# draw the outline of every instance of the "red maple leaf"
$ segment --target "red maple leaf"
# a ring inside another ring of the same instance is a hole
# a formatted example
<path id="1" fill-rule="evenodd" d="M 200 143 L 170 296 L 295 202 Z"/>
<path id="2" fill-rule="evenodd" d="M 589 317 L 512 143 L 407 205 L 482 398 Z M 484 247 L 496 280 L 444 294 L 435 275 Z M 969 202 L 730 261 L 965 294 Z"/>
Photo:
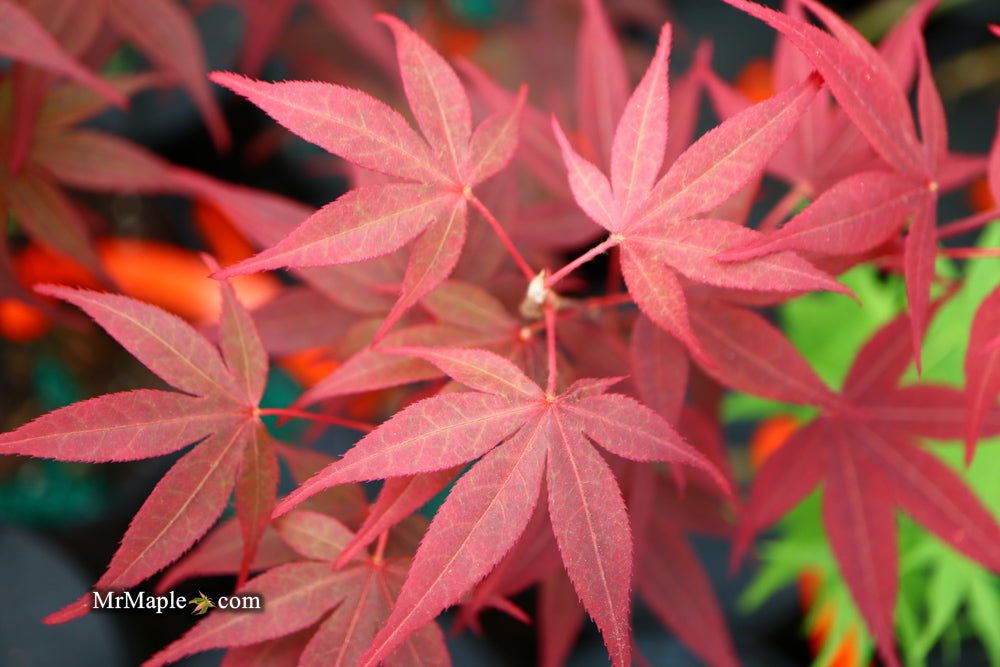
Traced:
<path id="1" fill-rule="evenodd" d="M 451 393 L 426 399 L 404 409 L 359 442 L 344 458 L 306 482 L 281 502 L 275 513 L 279 516 L 321 489 L 349 482 L 420 474 L 447 469 L 483 456 L 457 483 L 424 538 L 395 608 L 361 664 L 375 664 L 409 635 L 456 602 L 503 557 L 523 532 L 535 508 L 544 475 L 547 481 L 549 512 L 563 562 L 585 607 L 601 628 L 615 664 L 629 665 L 630 645 L 628 615 L 632 557 L 627 512 L 612 471 L 588 442 L 587 436 L 618 456 L 643 461 L 671 461 L 709 470 L 723 487 L 727 484 L 703 456 L 686 444 L 664 419 L 628 396 L 603 393 L 616 379 L 580 379 L 559 396 L 546 393 L 512 363 L 492 353 L 480 350 L 409 348 L 396 351 L 426 359 L 459 382 L 479 391 L 471 393 Z"/>
<path id="2" fill-rule="evenodd" d="M 218 347 L 182 320 L 162 310 L 127 297 L 55 286 L 38 286 L 40 293 L 64 299 L 80 307 L 150 370 L 179 391 L 139 390 L 102 396 L 61 408 L 0 437 L 0 452 L 72 461 L 128 461 L 163 455 L 197 442 L 161 479 L 131 523 L 105 574 L 95 583 L 95 589 L 126 588 L 138 584 L 176 560 L 212 526 L 224 510 L 234 487 L 243 548 L 239 574 L 244 581 L 274 504 L 278 474 L 273 442 L 259 418 L 258 404 L 266 382 L 267 358 L 251 319 L 227 283 L 222 283 L 222 309 Z M 64 622 L 88 612 L 91 595 L 48 617 L 47 622 Z"/>
<path id="3" fill-rule="evenodd" d="M 666 146 L 668 113 L 667 64 L 671 31 L 668 23 L 662 31 L 656 55 L 618 122 L 612 151 L 611 180 L 573 150 L 556 120 L 552 119 L 569 173 L 570 186 L 579 205 L 592 219 L 611 233 L 608 239 L 546 281 L 550 287 L 575 266 L 612 247 L 621 247 L 622 271 L 630 293 L 644 314 L 684 343 L 702 360 L 706 357 L 691 327 L 684 291 L 677 273 L 696 283 L 743 290 L 789 292 L 824 289 L 846 292 L 841 285 L 789 251 L 740 263 L 722 263 L 714 257 L 723 251 L 746 245 L 758 233 L 729 221 L 700 218 L 736 194 L 759 173 L 808 107 L 821 84 L 814 75 L 790 89 L 735 116 L 708 133 L 680 155 L 663 177 L 658 179 Z"/>
<path id="4" fill-rule="evenodd" d="M 880 330 L 858 353 L 841 392 L 851 409 L 829 410 L 790 437 L 786 444 L 769 457 L 754 481 L 734 549 L 734 561 L 739 559 L 755 534 L 781 517 L 816 487 L 823 484 L 823 524 L 841 572 L 887 664 L 898 665 L 892 624 L 898 585 L 898 557 L 895 511 L 900 509 L 958 551 L 996 571 L 1000 571 L 1000 526 L 981 502 L 954 472 L 921 447 L 920 438 L 959 439 L 966 433 L 965 400 L 962 391 L 930 384 L 897 387 L 900 376 L 912 360 L 912 338 L 906 335 L 909 322 L 901 316 Z M 1000 432 L 1000 411 L 992 410 L 987 418 L 987 431 Z"/>
<path id="5" fill-rule="evenodd" d="M 399 114 L 365 93 L 335 85 L 297 81 L 269 84 L 226 73 L 214 73 L 213 80 L 247 97 L 291 131 L 358 165 L 405 181 L 355 188 L 317 212 L 281 241 L 256 256 L 222 272 L 226 276 L 282 267 L 327 266 L 357 262 L 386 255 L 416 239 L 397 301 L 374 338 L 380 339 L 401 316 L 452 273 L 465 243 L 468 205 L 482 206 L 471 189 L 507 166 L 517 143 L 517 128 L 523 94 L 511 108 L 487 118 L 472 132 L 470 103 L 456 73 L 426 42 L 395 17 L 379 15 L 396 36 L 400 69 L 406 94 L 424 137 L 419 136 Z M 530 278 L 531 272 L 522 261 L 522 268 Z"/>

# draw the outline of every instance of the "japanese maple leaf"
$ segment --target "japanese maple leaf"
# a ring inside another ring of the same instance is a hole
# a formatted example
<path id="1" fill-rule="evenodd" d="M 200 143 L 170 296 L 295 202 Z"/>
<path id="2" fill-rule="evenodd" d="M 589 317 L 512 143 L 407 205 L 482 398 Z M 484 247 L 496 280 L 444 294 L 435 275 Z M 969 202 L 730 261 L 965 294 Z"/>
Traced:
<path id="1" fill-rule="evenodd" d="M 598 0 L 582 1 L 584 15 L 577 38 L 576 75 L 576 129 L 584 156 L 595 160 L 601 168 L 607 168 L 610 163 L 614 132 L 628 101 L 630 82 L 621 46 L 602 2 Z M 558 198 L 559 202 L 546 202 L 542 207 L 548 210 L 546 223 L 529 225 L 532 243 L 573 241 L 565 250 L 589 243 L 598 232 L 584 216 L 568 218 L 564 224 L 556 225 L 551 210 L 556 203 L 559 211 L 567 204 L 573 204 L 571 192 L 563 175 L 564 168 L 560 148 L 552 129 L 550 114 L 526 102 L 522 115 L 518 160 L 532 175 L 536 182 Z M 700 44 L 694 56 L 695 62 L 686 73 L 672 82 L 667 145 L 664 158 L 670 164 L 689 145 L 696 127 L 701 94 L 703 61 L 710 53 L 707 42 Z M 496 111 L 509 107 L 517 97 L 472 63 L 461 58 L 456 62 L 484 104 Z M 622 4 L 616 1 L 609 8 L 618 10 Z"/>
<path id="2" fill-rule="evenodd" d="M 688 541 L 686 532 L 694 532 L 728 537 L 732 529 L 724 516 L 729 504 L 710 479 L 698 470 L 683 487 L 647 464 L 625 462 L 618 467 L 619 479 L 624 479 L 635 548 L 637 593 L 659 621 L 710 665 L 736 665 L 737 661 L 724 617 L 703 566 Z M 730 479 L 719 426 L 691 405 L 683 405 L 689 376 L 683 345 L 640 316 L 633 329 L 630 356 L 638 397 L 671 423 L 677 423 L 680 434 Z"/>
<path id="3" fill-rule="evenodd" d="M 198 442 L 162 478 L 133 519 L 105 574 L 96 583 L 94 589 L 128 588 L 143 581 L 178 558 L 212 526 L 223 511 L 235 486 L 235 501 L 244 546 L 239 579 L 244 581 L 276 496 L 278 469 L 271 438 L 255 412 L 266 382 L 267 360 L 251 319 L 228 284 L 221 283 L 223 301 L 218 348 L 182 320 L 162 310 L 127 297 L 55 286 L 39 286 L 37 291 L 76 304 L 149 369 L 179 391 L 138 390 L 106 395 L 61 408 L 0 437 L 0 452 L 68 461 L 100 462 L 137 460 L 166 454 Z M 47 623 L 63 622 L 89 612 L 90 595 L 47 618 Z"/>
<path id="4" fill-rule="evenodd" d="M 263 612 L 214 613 L 143 664 L 154 667 L 176 661 L 188 655 L 215 648 L 229 648 L 225 663 L 288 664 L 313 665 L 355 665 L 390 612 L 406 576 L 419 530 L 427 523 L 415 516 L 399 529 L 387 534 L 374 553 L 357 554 L 338 570 L 331 566 L 354 536 L 352 531 L 332 515 L 300 508 L 274 523 L 274 531 L 295 556 L 248 581 L 240 590 L 260 594 L 264 601 Z M 383 663 L 389 667 L 422 664 L 444 667 L 451 663 L 443 636 L 436 624 L 430 624 L 411 636 Z"/>
<path id="5" fill-rule="evenodd" d="M 68 77 L 104 96 L 109 101 L 123 107 L 127 104 L 126 98 L 115 88 L 82 65 L 55 40 L 32 13 L 13 0 L 0 0 L 0 54 L 14 61 L 27 63 L 53 73 Z"/>
<path id="6" fill-rule="evenodd" d="M 970 461 L 988 413 L 995 405 L 1000 391 L 1000 287 L 997 287 L 981 304 L 973 321 L 965 362 L 966 390 L 966 400 L 969 414 L 966 432 L 966 462 Z"/>
<path id="7" fill-rule="evenodd" d="M 703 487 L 682 490 L 666 477 L 646 466 L 631 464 L 629 472 L 630 518 L 636 538 L 636 592 L 662 624 L 707 664 L 717 666 L 732 666 L 738 663 L 723 613 L 701 561 L 689 542 L 686 532 L 695 532 L 725 536 L 728 532 L 717 490 L 708 490 Z"/>
<path id="8" fill-rule="evenodd" d="M 558 396 L 548 395 L 511 362 L 487 351 L 468 349 L 410 348 L 396 351 L 425 359 L 476 392 L 449 393 L 422 400 L 403 410 L 360 441 L 341 460 L 315 476 L 283 500 L 275 512 L 279 516 L 321 489 L 354 481 L 414 475 L 447 469 L 483 457 L 459 480 L 437 514 L 414 559 L 413 567 L 390 617 L 359 664 L 375 665 L 412 633 L 458 600 L 502 558 L 523 532 L 535 508 L 544 476 L 547 481 L 549 513 L 565 567 L 585 607 L 597 622 L 616 665 L 629 665 L 629 590 L 632 567 L 631 540 L 625 506 L 610 468 L 588 441 L 589 437 L 611 452 L 630 459 L 670 461 L 707 469 L 724 486 L 724 479 L 657 414 L 628 396 L 604 393 L 617 379 L 579 380 Z"/>
<path id="9" fill-rule="evenodd" d="M 712 479 L 696 470 L 684 490 L 646 463 L 616 460 L 612 466 L 625 491 L 632 531 L 636 592 L 669 630 L 711 665 L 735 665 L 734 654 L 722 614 L 704 570 L 684 535 L 687 531 L 727 536 L 730 528 L 723 516 L 726 503 Z M 493 607 L 524 621 L 528 617 L 508 599 L 529 586 L 541 583 L 539 617 L 541 660 L 542 665 L 563 665 L 565 653 L 577 636 L 584 613 L 571 584 L 560 586 L 559 556 L 548 522 L 538 510 L 518 542 L 463 605 L 461 619 L 474 628 L 478 627 L 476 616 L 484 607 Z M 643 317 L 634 326 L 632 343 L 634 379 L 641 398 L 669 422 L 678 424 L 678 431 L 722 471 L 727 467 L 718 428 L 690 406 L 681 409 L 687 381 L 686 357 L 683 346 Z"/>
<path id="10" fill-rule="evenodd" d="M 354 189 L 318 211 L 277 244 L 254 257 L 221 272 L 222 277 L 282 267 L 325 266 L 357 262 L 391 253 L 416 238 L 398 300 L 375 337 L 380 338 L 410 307 L 448 277 L 458 261 L 466 235 L 467 204 L 474 198 L 471 188 L 497 173 L 508 163 L 516 146 L 520 101 L 508 110 L 490 116 L 472 133 L 469 99 L 452 68 L 421 38 L 395 17 L 378 15 L 396 37 L 405 92 L 424 137 L 419 136 L 398 113 L 364 93 L 330 84 L 307 82 L 265 83 L 226 73 L 214 73 L 213 80 L 248 98 L 291 131 L 362 167 L 405 180 Z"/>
<path id="11" fill-rule="evenodd" d="M 708 133 L 680 155 L 663 177 L 657 180 L 666 147 L 668 110 L 667 61 L 672 32 L 668 23 L 662 29 L 656 53 L 644 77 L 630 98 L 616 129 L 612 151 L 610 182 L 600 170 L 574 152 L 555 118 L 553 124 L 567 166 L 571 188 L 579 206 L 611 235 L 598 249 L 620 246 L 623 274 L 629 290 L 639 307 L 649 318 L 687 345 L 695 354 L 705 358 L 690 323 L 685 297 L 677 273 L 695 282 L 739 289 L 790 292 L 817 289 L 845 291 L 839 283 L 790 252 L 736 264 L 725 264 L 713 258 L 721 251 L 745 245 L 758 233 L 728 221 L 698 218 L 731 197 L 763 170 L 768 159 L 789 134 L 820 88 L 819 77 L 812 76 L 794 87 L 735 116 Z"/>
<path id="12" fill-rule="evenodd" d="M 885 172 L 888 166 L 871 148 L 840 107 L 829 105 L 828 94 L 824 91 L 804 116 L 786 143 L 774 156 L 768 165 L 768 172 L 792 186 L 788 193 L 760 224 L 761 230 L 771 230 L 805 199 L 814 198 L 847 177 L 863 172 Z M 939 0 L 924 0 L 913 6 L 908 14 L 894 26 L 878 46 L 879 53 L 904 88 L 909 88 L 917 67 L 920 29 Z M 813 69 L 813 64 L 783 35 L 779 34 L 773 53 L 773 85 L 776 90 L 782 90 L 797 83 Z M 708 67 L 703 67 L 706 89 L 720 118 L 727 118 L 749 106 L 751 102 L 744 94 L 721 79 Z M 982 157 L 951 153 L 944 157 L 939 191 L 946 192 L 960 186 L 982 170 Z M 801 0 L 786 0 L 782 11 L 792 19 L 804 20 L 805 12 Z M 902 221 L 905 217 L 905 207 L 898 201 L 886 200 L 885 212 Z M 913 199 L 913 187 L 901 191 L 901 200 Z"/>
<path id="13" fill-rule="evenodd" d="M 206 65 L 204 51 L 194 22 L 182 6 L 174 0 L 108 0 L 104 2 L 92 2 L 84 0 L 67 0 L 54 4 L 36 3 L 37 18 L 52 34 L 54 40 L 76 56 L 93 52 L 102 55 L 107 47 L 118 43 L 108 32 L 127 41 L 146 57 L 155 68 L 176 77 L 187 90 L 205 121 L 216 145 L 221 149 L 228 147 L 230 138 L 220 109 L 205 78 Z M 16 67 L 13 76 L 13 114 L 16 120 L 11 162 L 16 172 L 27 155 L 37 116 L 52 81 L 49 75 L 23 67 Z M 42 51 L 43 41 L 34 38 L 37 50 Z M 20 33 L 18 41 L 26 39 L 30 33 Z"/>
<path id="14" fill-rule="evenodd" d="M 793 435 L 766 463 L 757 475 L 742 517 L 733 557 L 738 560 L 756 533 L 777 520 L 819 485 L 823 485 L 823 523 L 840 571 L 887 664 L 899 665 L 894 648 L 893 619 L 898 583 L 898 557 L 895 510 L 900 509 L 962 554 L 1000 572 L 1000 527 L 987 509 L 955 473 L 920 446 L 920 438 L 959 439 L 965 434 L 964 394 L 957 390 L 930 384 L 897 387 L 898 380 L 912 359 L 912 338 L 907 335 L 907 317 L 900 317 L 883 328 L 860 350 L 844 384 L 843 396 L 856 410 L 828 411 Z M 1000 431 L 1000 411 L 992 410 L 987 420 L 990 433 Z"/>
<path id="15" fill-rule="evenodd" d="M 799 18 L 792 17 L 744 0 L 725 0 L 732 5 L 768 23 L 794 44 L 820 73 L 842 109 L 892 171 L 879 170 L 851 175 L 824 192 L 805 210 L 776 233 L 749 243 L 750 248 L 728 253 L 720 258 L 743 261 L 777 251 L 804 250 L 828 255 L 857 254 L 873 248 L 896 235 L 910 217 L 905 244 L 904 263 L 915 356 L 919 369 L 921 344 L 928 317 L 930 288 L 937 251 L 936 210 L 941 182 L 949 178 L 945 170 L 947 153 L 947 129 L 942 103 L 932 77 L 918 23 L 911 26 L 913 33 L 909 43 L 916 48 L 919 65 L 917 107 L 921 135 L 918 139 L 906 92 L 890 63 L 852 27 L 815 0 L 801 0 L 834 34 L 827 33 Z"/>
<path id="16" fill-rule="evenodd" d="M 107 107 L 107 101 L 87 89 L 72 83 L 54 85 L 48 92 L 38 113 L 24 165 L 17 173 L 0 173 L 0 192 L 25 233 L 42 243 L 79 261 L 100 277 L 102 269 L 88 234 L 83 212 L 64 188 L 93 192 L 158 194 L 169 193 L 208 201 L 238 223 L 242 231 L 258 244 L 273 242 L 309 214 L 312 209 L 276 195 L 219 181 L 207 175 L 173 165 L 139 145 L 103 131 L 78 127 L 79 123 L 89 120 Z M 108 84 L 127 96 L 160 82 L 154 74 L 108 78 Z M 11 131 L 15 120 L 11 113 L 0 113 L 0 131 Z"/>

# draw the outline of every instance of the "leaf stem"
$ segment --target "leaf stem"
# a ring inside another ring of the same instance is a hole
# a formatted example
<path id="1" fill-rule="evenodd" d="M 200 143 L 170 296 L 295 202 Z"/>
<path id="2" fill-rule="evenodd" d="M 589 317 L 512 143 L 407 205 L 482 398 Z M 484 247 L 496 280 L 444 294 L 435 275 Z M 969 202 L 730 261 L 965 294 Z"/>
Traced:
<path id="1" fill-rule="evenodd" d="M 804 197 L 808 196 L 811 191 L 811 187 L 803 183 L 796 185 L 783 196 L 764 217 L 761 222 L 757 227 L 757 231 L 766 232 L 772 231 L 777 228 L 780 224 L 795 208 Z"/>
<path id="2" fill-rule="evenodd" d="M 373 556 L 373 562 L 380 563 L 383 559 L 387 541 L 390 532 L 386 530 L 379 535 L 374 555 Z"/>
<path id="3" fill-rule="evenodd" d="M 958 248 L 943 248 L 939 250 L 939 255 L 952 259 L 996 258 L 1000 256 L 1000 248 L 966 247 Z"/>
<path id="4" fill-rule="evenodd" d="M 570 304 L 555 313 L 556 321 L 571 319 L 592 310 L 632 303 L 634 299 L 627 293 L 619 293 L 578 300 L 569 300 L 564 298 L 563 301 Z M 525 328 L 532 333 L 535 333 L 545 326 L 545 319 L 531 323 Z"/>
<path id="5" fill-rule="evenodd" d="M 467 191 L 465 196 L 471 205 L 481 213 L 494 230 L 522 272 L 529 281 L 538 273 L 534 271 L 517 249 L 508 235 L 500 223 L 484 204 L 470 191 Z"/>
<path id="6" fill-rule="evenodd" d="M 601 243 L 586 252 L 557 271 L 547 278 L 544 284 L 545 289 L 549 289 L 574 270 L 607 250 L 616 246 L 620 243 L 621 238 L 615 235 L 611 235 Z"/>
<path id="7" fill-rule="evenodd" d="M 548 375 L 546 393 L 550 396 L 554 396 L 556 387 L 557 377 L 556 346 L 556 321 L 554 309 L 550 300 L 545 304 L 544 316 L 545 322 L 547 343 Z"/>
<path id="8" fill-rule="evenodd" d="M 1000 218 L 1000 209 L 987 210 L 941 226 L 938 230 L 938 239 L 941 240 L 954 237 L 983 226 L 992 221 Z"/>
<path id="9" fill-rule="evenodd" d="M 259 408 L 255 413 L 260 416 L 282 416 L 290 418 L 297 418 L 310 420 L 318 422 L 337 425 L 365 432 L 370 432 L 377 428 L 375 424 L 343 418 L 331 415 L 323 415 L 299 410 L 278 408 Z"/>

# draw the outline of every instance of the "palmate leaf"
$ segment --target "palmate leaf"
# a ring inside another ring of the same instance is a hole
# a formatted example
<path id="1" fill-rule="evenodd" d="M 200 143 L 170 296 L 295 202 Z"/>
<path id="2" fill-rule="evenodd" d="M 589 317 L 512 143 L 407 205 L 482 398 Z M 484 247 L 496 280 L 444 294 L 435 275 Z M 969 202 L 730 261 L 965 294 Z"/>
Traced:
<path id="1" fill-rule="evenodd" d="M 630 97 L 615 133 L 610 182 L 598 168 L 576 153 L 555 118 L 552 124 L 561 147 L 574 197 L 586 214 L 611 233 L 607 244 L 621 246 L 622 270 L 630 292 L 646 316 L 687 345 L 694 354 L 705 360 L 705 354 L 691 326 L 684 292 L 676 277 L 678 273 L 695 282 L 740 289 L 791 292 L 818 289 L 845 291 L 841 285 L 792 253 L 778 253 L 766 264 L 756 260 L 725 265 L 714 257 L 725 250 L 746 245 L 758 233 L 723 220 L 698 219 L 736 194 L 759 173 L 811 103 L 820 86 L 819 77 L 811 77 L 779 95 L 746 110 L 706 134 L 678 158 L 663 177 L 656 181 L 666 149 L 668 116 L 667 63 L 672 29 L 668 24 L 662 29 L 658 49 L 642 81 Z"/>
<path id="2" fill-rule="evenodd" d="M 816 0 L 801 0 L 804 5 L 824 23 L 832 35 L 795 16 L 786 15 L 745 0 L 725 0 L 732 5 L 770 24 L 803 54 L 821 74 L 843 110 L 881 158 L 895 170 L 896 179 L 850 176 L 820 197 L 802 222 L 795 219 L 781 231 L 769 250 L 816 248 L 824 237 L 833 241 L 826 255 L 855 255 L 865 252 L 878 237 L 891 236 L 910 218 L 903 255 L 915 358 L 919 371 L 923 336 L 926 328 L 937 246 L 936 215 L 938 191 L 955 178 L 956 162 L 947 155 L 947 129 L 942 103 L 932 77 L 920 29 L 933 3 L 923 3 L 894 33 L 881 54 L 852 27 Z M 919 141 L 906 95 L 913 59 L 906 52 L 909 48 L 916 52 L 917 74 L 917 114 L 921 128 Z M 865 234 L 860 226 L 866 221 L 879 223 L 880 235 Z M 732 252 L 727 258 L 744 260 L 759 253 Z"/>
<path id="3" fill-rule="evenodd" d="M 76 304 L 162 380 L 184 393 L 144 390 L 109 395 L 61 408 L 0 437 L 0 453 L 90 462 L 132 460 L 161 455 L 197 443 L 161 479 L 131 523 L 105 574 L 95 583 L 95 589 L 128 588 L 141 582 L 179 558 L 217 521 L 235 486 L 242 547 L 239 581 L 245 581 L 276 497 L 277 467 L 271 438 L 255 414 L 267 372 L 267 360 L 253 323 L 228 284 L 222 283 L 221 351 L 187 323 L 155 307 L 126 297 L 54 286 L 39 286 L 38 291 Z M 48 617 L 47 622 L 64 622 L 88 612 L 91 595 Z"/>
<path id="4" fill-rule="evenodd" d="M 382 14 L 377 18 L 389 27 L 396 38 L 400 72 L 409 104 L 423 136 L 418 135 L 398 113 L 366 94 L 336 85 L 304 82 L 265 83 L 226 73 L 214 73 L 212 79 L 249 99 L 290 130 L 356 165 L 408 181 L 367 186 L 350 191 L 309 218 L 289 236 L 265 251 L 220 273 L 222 277 L 275 268 L 341 265 L 387 255 L 420 236 L 411 253 L 400 296 L 374 338 L 380 339 L 413 305 L 447 279 L 459 259 L 466 235 L 467 207 L 472 188 L 501 170 L 513 156 L 525 93 L 524 89 L 511 106 L 488 118 L 472 133 L 470 104 L 458 77 L 445 60 L 398 18 Z"/>
<path id="5" fill-rule="evenodd" d="M 292 556 L 273 566 L 238 590 L 260 594 L 266 602 L 262 612 L 210 613 L 201 623 L 146 662 L 149 667 L 175 662 L 185 656 L 213 648 L 230 648 L 223 664 L 276 664 L 323 665 L 355 665 L 388 615 L 399 593 L 413 554 L 411 531 L 424 525 L 412 518 L 403 529 L 390 533 L 383 549 L 354 556 L 338 568 L 332 564 L 356 536 L 333 515 L 300 508 L 276 522 L 274 528 L 286 550 L 293 550 Z M 440 630 L 433 624 L 412 635 L 384 664 L 391 665 L 425 664 L 444 667 L 451 663 Z"/>
<path id="6" fill-rule="evenodd" d="M 578 382 L 560 396 L 550 397 L 511 362 L 482 350 L 404 348 L 396 351 L 428 360 L 458 382 L 478 391 L 472 393 L 440 395 L 409 406 L 364 438 L 344 458 L 309 480 L 281 502 L 275 513 L 281 515 L 322 489 L 354 481 L 417 475 L 450 468 L 485 455 L 457 483 L 422 542 L 397 604 L 361 664 L 375 664 L 391 652 L 404 638 L 456 602 L 504 556 L 524 530 L 536 506 L 543 472 L 547 470 L 549 512 L 567 571 L 588 612 L 595 618 L 616 664 L 628 664 L 630 649 L 628 616 L 631 551 L 625 507 L 611 471 L 583 434 L 615 454 L 642 461 L 669 461 L 704 469 L 725 489 L 728 483 L 703 456 L 686 444 L 660 416 L 627 396 L 603 393 L 614 380 Z"/>
<path id="7" fill-rule="evenodd" d="M 894 513 L 897 507 L 959 552 L 995 571 L 1000 571 L 1000 525 L 960 478 L 917 444 L 917 437 L 959 439 L 966 429 L 961 392 L 928 384 L 899 388 L 895 386 L 912 356 L 912 338 L 904 335 L 909 323 L 901 316 L 879 331 L 858 354 L 843 390 L 844 397 L 856 404 L 860 412 L 828 412 L 797 433 L 767 460 L 757 477 L 743 516 L 735 554 L 737 558 L 754 534 L 787 512 L 822 482 L 824 524 L 841 573 L 887 664 L 897 664 L 892 621 L 896 603 L 898 557 Z M 1000 429 L 1000 411 L 992 410 L 988 421 L 992 433 Z"/>

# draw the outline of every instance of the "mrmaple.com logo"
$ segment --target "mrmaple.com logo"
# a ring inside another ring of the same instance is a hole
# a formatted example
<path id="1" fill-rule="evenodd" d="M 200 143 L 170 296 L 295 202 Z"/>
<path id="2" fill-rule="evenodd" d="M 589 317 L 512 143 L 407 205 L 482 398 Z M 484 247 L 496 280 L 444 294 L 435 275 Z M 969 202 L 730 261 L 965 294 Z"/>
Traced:
<path id="1" fill-rule="evenodd" d="M 164 610 L 181 610 L 193 605 L 192 614 L 203 615 L 211 608 L 217 608 L 221 610 L 246 611 L 263 611 L 263 601 L 260 594 L 250 593 L 228 596 L 219 596 L 214 600 L 200 591 L 197 597 L 189 599 L 171 590 L 168 594 L 152 595 L 142 591 L 137 592 L 125 591 L 93 591 L 92 596 L 92 610 L 132 610 L 153 611 L 157 614 L 162 614 Z"/>

